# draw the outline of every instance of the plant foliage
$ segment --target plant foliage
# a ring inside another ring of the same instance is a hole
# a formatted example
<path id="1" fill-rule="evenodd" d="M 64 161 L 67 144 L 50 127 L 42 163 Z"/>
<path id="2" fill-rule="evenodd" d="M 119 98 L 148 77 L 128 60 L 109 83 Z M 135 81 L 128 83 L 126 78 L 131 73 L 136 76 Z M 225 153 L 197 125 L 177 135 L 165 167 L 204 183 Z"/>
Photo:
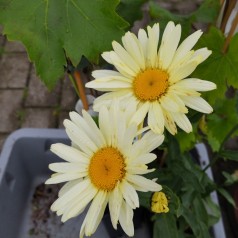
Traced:
<path id="1" fill-rule="evenodd" d="M 76 67 L 83 55 L 92 62 L 97 62 L 100 53 L 106 50 L 110 49 L 112 40 L 118 40 L 124 32 L 123 29 L 129 25 L 115 11 L 119 2 L 115 0 L 108 1 L 104 0 L 94 0 L 90 1 L 84 0 L 36 0 L 32 1 L 22 0 L 0 0 L 0 22 L 4 27 L 4 34 L 6 34 L 9 40 L 19 40 L 25 45 L 30 59 L 34 62 L 37 73 L 49 88 L 53 87 L 59 78 L 63 76 L 64 72 L 64 68 L 67 64 L 67 57 Z"/>

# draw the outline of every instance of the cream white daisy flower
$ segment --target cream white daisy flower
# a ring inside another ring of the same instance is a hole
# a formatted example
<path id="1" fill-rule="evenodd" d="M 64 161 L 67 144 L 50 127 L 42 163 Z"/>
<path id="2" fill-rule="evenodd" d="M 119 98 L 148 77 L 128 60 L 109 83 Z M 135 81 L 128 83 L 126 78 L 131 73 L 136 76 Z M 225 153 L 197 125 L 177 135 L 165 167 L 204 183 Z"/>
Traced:
<path id="1" fill-rule="evenodd" d="M 85 110 L 82 117 L 74 111 L 70 113 L 70 120 L 65 120 L 64 123 L 67 133 L 74 146 L 68 146 L 60 143 L 52 145 L 51 151 L 66 161 L 61 163 L 54 163 L 49 165 L 50 169 L 55 172 L 46 182 L 46 184 L 51 184 L 67 182 L 62 188 L 59 193 L 59 198 L 52 204 L 51 209 L 61 215 L 63 222 L 82 213 L 85 207 L 91 202 L 90 206 L 81 228 L 80 237 L 92 235 L 97 228 L 103 216 L 105 209 L 108 203 L 113 228 L 117 229 L 118 220 L 125 233 L 129 236 L 134 236 L 133 215 L 133 209 L 139 207 L 139 200 L 136 190 L 144 192 L 161 190 L 161 186 L 152 180 L 147 179 L 142 175 L 154 171 L 154 169 L 148 169 L 147 164 L 156 159 L 156 155 L 150 152 L 161 144 L 164 139 L 163 135 L 158 136 L 151 131 L 144 134 L 140 140 L 134 140 L 138 134 L 137 125 L 129 123 L 129 119 L 135 111 L 135 107 L 129 105 L 126 111 L 121 111 L 118 106 L 114 105 L 110 108 L 102 107 L 99 112 L 99 128 Z"/>
<path id="2" fill-rule="evenodd" d="M 102 56 L 107 62 L 115 66 L 118 71 L 110 70 L 97 70 L 92 73 L 94 80 L 86 84 L 87 87 L 96 89 L 100 91 L 111 91 L 94 100 L 94 108 L 97 112 L 102 105 L 110 105 L 112 99 L 116 98 L 126 105 L 129 101 L 137 105 L 137 112 L 132 116 L 132 121 L 140 124 L 148 113 L 148 126 L 156 133 L 163 133 L 165 126 L 171 134 L 177 134 L 177 129 L 176 125 L 188 133 L 192 131 L 192 127 L 190 122 L 185 114 L 188 112 L 188 107 L 203 113 L 212 113 L 212 108 L 200 95 L 199 91 L 207 91 L 215 89 L 216 85 L 211 82 L 195 78 L 187 78 L 195 69 L 198 65 L 208 58 L 211 53 L 206 47 L 195 51 L 192 49 L 202 34 L 200 30 L 196 31 L 188 37 L 179 45 L 181 33 L 181 26 L 169 21 L 165 29 L 158 50 L 159 36 L 159 23 L 155 24 L 152 28 L 148 25 L 147 30 L 139 29 L 138 38 L 131 32 L 127 32 L 122 38 L 122 46 L 114 40 L 112 43 L 113 51 L 103 53 Z"/>

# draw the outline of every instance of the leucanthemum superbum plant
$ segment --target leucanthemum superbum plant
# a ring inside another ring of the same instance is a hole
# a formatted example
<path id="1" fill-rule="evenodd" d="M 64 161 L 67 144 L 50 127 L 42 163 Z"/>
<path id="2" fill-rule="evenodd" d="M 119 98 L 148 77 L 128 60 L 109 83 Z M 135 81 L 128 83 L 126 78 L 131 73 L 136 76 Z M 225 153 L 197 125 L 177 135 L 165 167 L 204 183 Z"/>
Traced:
<path id="1" fill-rule="evenodd" d="M 164 140 L 164 135 L 155 135 L 152 131 L 144 132 L 142 136 L 135 123 L 131 123 L 130 119 L 135 112 L 136 108 L 133 104 L 129 104 L 126 110 L 121 110 L 116 102 L 110 108 L 102 107 L 99 111 L 99 129 L 89 114 L 84 110 L 81 117 L 77 112 L 70 112 L 70 120 L 65 120 L 64 124 L 67 133 L 72 142 L 72 146 L 65 145 L 60 143 L 51 145 L 51 151 L 67 162 L 54 163 L 49 165 L 50 169 L 55 172 L 46 182 L 46 184 L 53 184 L 66 182 L 59 192 L 59 198 L 52 204 L 51 209 L 57 213 L 57 215 L 62 215 L 63 222 L 82 213 L 87 205 L 91 203 L 81 228 L 80 237 L 92 235 L 97 228 L 103 216 L 106 207 L 108 204 L 112 225 L 117 230 L 118 220 L 125 233 L 129 236 L 134 236 L 133 215 L 133 210 L 139 206 L 139 199 L 136 191 L 148 192 L 149 191 L 160 191 L 161 187 L 156 181 L 145 178 L 143 175 L 154 171 L 154 169 L 148 169 L 147 164 L 155 160 L 157 156 L 150 152 L 159 146 Z"/>
<path id="2" fill-rule="evenodd" d="M 133 33 L 127 32 L 122 38 L 122 45 L 115 41 L 112 41 L 113 51 L 103 53 L 102 56 L 108 63 L 113 65 L 116 70 L 96 70 L 91 74 L 96 79 L 86 84 L 87 87 L 102 91 L 106 91 L 107 93 L 97 98 L 94 103 L 94 108 L 97 112 L 101 106 L 110 105 L 114 97 L 126 106 L 128 102 L 134 103 L 138 109 L 131 119 L 138 125 L 142 123 L 148 114 L 148 125 L 153 132 L 160 134 L 164 132 L 164 127 L 173 135 L 177 133 L 177 126 L 188 133 L 192 131 L 192 126 L 186 115 L 188 112 L 188 107 L 203 113 L 210 113 L 214 110 L 201 96 L 199 92 L 212 90 L 217 87 L 214 83 L 196 78 L 189 78 L 189 76 L 196 68 L 201 63 L 208 58 L 211 53 L 207 48 L 203 48 L 196 50 L 191 50 L 203 33 L 199 30 L 189 36 L 179 45 L 181 34 L 181 26 L 169 21 L 162 36 L 159 48 L 160 29 L 158 23 L 147 27 L 147 32 L 140 28 L 137 38 Z"/>

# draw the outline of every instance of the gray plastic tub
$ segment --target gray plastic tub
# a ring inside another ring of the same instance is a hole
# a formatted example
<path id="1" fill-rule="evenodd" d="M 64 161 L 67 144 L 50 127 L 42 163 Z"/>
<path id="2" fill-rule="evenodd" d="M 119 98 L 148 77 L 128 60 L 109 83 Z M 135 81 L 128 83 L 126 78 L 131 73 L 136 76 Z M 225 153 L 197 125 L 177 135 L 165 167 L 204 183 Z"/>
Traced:
<path id="1" fill-rule="evenodd" d="M 68 144 L 70 143 L 63 129 L 20 129 L 9 136 L 4 145 L 0 158 L 0 238 L 48 238 L 47 236 L 32 236 L 29 232 L 30 215 L 31 211 L 31 199 L 36 187 L 43 182 L 50 176 L 51 172 L 48 168 L 49 163 L 60 161 L 60 159 L 52 153 L 49 150 L 52 143 L 62 142 Z M 78 238 L 79 231 L 85 214 L 81 215 L 68 221 L 60 226 L 60 230 L 55 231 L 57 235 L 49 237 L 50 238 Z M 122 231 L 114 231 L 110 223 L 110 219 L 108 214 L 106 214 L 96 232 L 92 237 L 97 238 L 108 238 L 125 237 Z M 138 209 L 140 213 L 138 221 L 135 221 L 135 237 L 140 238 L 144 238 L 151 237 L 149 233 L 149 228 L 143 221 L 144 214 Z"/>

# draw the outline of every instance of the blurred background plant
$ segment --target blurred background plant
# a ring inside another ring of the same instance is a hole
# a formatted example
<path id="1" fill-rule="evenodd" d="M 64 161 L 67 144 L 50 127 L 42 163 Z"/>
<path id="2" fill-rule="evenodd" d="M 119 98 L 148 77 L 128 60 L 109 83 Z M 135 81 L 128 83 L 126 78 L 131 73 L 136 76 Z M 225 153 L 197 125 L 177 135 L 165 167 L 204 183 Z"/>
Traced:
<path id="1" fill-rule="evenodd" d="M 8 39 L 21 41 L 25 45 L 29 58 L 34 64 L 38 75 L 48 88 L 52 89 L 60 78 L 66 74 L 73 84 L 78 95 L 82 101 L 84 108 L 89 109 L 81 76 L 83 71 L 87 73 L 87 81 L 90 80 L 90 72 L 96 68 L 110 68 L 100 56 L 102 52 L 111 49 L 112 40 L 120 41 L 121 36 L 128 30 L 135 32 L 149 24 L 160 22 L 161 32 L 169 20 L 182 24 L 182 40 L 192 32 L 201 28 L 205 32 L 196 46 L 198 48 L 207 47 L 214 53 L 193 72 L 192 77 L 199 78 L 217 83 L 217 90 L 203 94 L 204 98 L 213 106 L 214 112 L 206 116 L 191 109 L 188 116 L 193 125 L 193 132 L 188 134 L 180 130 L 174 138 L 166 133 L 166 140 L 162 148 L 156 151 L 159 157 L 156 163 L 157 170 L 154 175 L 159 178 L 158 182 L 164 186 L 164 192 L 169 199 L 169 212 L 164 214 L 157 214 L 152 216 L 154 226 L 153 237 L 210 237 L 209 228 L 219 220 L 220 214 L 220 208 L 212 201 L 210 196 L 211 192 L 216 191 L 228 201 L 229 205 L 221 197 L 221 204 L 225 207 L 223 211 L 226 223 L 227 237 L 238 237 L 236 226 L 238 221 L 235 217 L 238 195 L 237 179 L 238 143 L 238 107 L 237 103 L 238 73 L 238 37 L 236 33 L 238 26 L 238 5 L 237 0 L 211 0 L 197 1 L 197 7 L 188 13 L 182 10 L 178 13 L 173 6 L 177 3 L 181 8 L 192 1 L 168 1 L 124 0 L 98 1 L 76 0 L 31 1 L 21 0 L 16 1 L 0 0 L 0 22 L 4 27 L 3 33 L 7 35 Z M 210 156 L 210 164 L 201 169 L 201 161 L 197 160 L 195 145 L 200 142 L 205 143 Z M 141 194 L 141 204 L 150 209 L 152 194 Z M 205 172 L 212 166 L 214 172 L 215 182 L 211 180 Z M 88 93 L 98 96 L 96 92 L 92 90 Z M 230 215 L 226 215 L 225 211 L 230 211 Z"/>

